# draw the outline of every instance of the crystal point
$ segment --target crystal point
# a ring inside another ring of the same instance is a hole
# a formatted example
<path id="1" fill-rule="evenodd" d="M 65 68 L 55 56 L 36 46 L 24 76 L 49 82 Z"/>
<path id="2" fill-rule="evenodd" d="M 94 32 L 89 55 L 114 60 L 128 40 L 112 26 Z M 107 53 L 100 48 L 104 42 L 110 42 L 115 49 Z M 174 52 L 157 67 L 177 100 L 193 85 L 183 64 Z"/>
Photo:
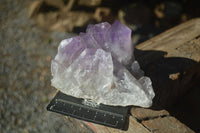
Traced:
<path id="1" fill-rule="evenodd" d="M 131 67 L 132 71 L 131 72 L 127 70 L 126 66 L 131 63 L 133 56 L 133 47 L 131 41 L 131 30 L 127 27 L 118 21 L 116 21 L 111 25 L 106 22 L 94 25 L 89 25 L 85 33 L 80 33 L 79 36 L 68 39 L 61 41 L 61 42 L 58 48 L 58 52 L 54 60 L 52 60 L 51 66 L 52 78 L 51 82 L 54 87 L 66 94 L 74 96 L 80 98 L 89 99 L 97 103 L 103 103 L 109 105 L 120 106 L 137 105 L 135 106 L 147 107 L 151 106 L 153 97 L 155 95 L 151 84 L 151 80 L 147 77 L 143 76 L 144 72 L 141 70 L 137 61 L 133 62 Z"/>

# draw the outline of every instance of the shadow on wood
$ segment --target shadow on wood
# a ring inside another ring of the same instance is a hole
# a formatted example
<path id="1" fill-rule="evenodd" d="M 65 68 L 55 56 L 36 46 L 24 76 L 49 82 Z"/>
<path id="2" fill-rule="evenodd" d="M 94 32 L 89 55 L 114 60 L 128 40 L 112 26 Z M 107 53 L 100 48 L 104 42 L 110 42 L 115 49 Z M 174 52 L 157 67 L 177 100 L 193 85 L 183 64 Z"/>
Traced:
<path id="1" fill-rule="evenodd" d="M 153 105 L 150 109 L 157 110 L 166 109 L 173 115 L 191 128 L 196 131 L 199 131 L 198 121 L 193 122 L 195 118 L 197 121 L 200 117 L 195 113 L 197 115 L 192 115 L 194 114 L 192 113 L 197 111 L 189 109 L 191 108 L 189 104 L 188 106 L 183 108 L 183 107 L 185 100 L 184 98 L 190 94 L 197 87 L 200 80 L 200 64 L 195 61 L 191 59 L 179 57 L 165 57 L 166 53 L 167 52 L 161 51 L 156 51 L 150 50 L 144 51 L 137 49 L 135 49 L 135 57 L 138 61 L 141 66 L 141 68 L 145 71 L 145 75 L 151 78 L 153 87 L 156 95 L 155 96 L 154 100 Z M 198 105 L 195 106 L 200 110 L 200 106 L 199 102 L 194 102 Z M 197 94 L 196 98 L 197 100 L 199 96 Z M 189 115 L 187 110 L 190 110 L 190 111 Z M 192 123 L 194 124 L 189 124 Z"/>

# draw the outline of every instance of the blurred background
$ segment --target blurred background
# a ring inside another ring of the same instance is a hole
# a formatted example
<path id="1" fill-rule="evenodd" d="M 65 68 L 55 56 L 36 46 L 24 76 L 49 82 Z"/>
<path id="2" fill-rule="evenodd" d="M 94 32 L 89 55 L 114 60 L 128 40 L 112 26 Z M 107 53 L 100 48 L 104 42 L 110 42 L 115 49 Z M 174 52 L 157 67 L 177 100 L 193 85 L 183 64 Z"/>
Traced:
<path id="1" fill-rule="evenodd" d="M 200 16 L 200 9 L 198 4 L 191 0 L 164 1 L 158 0 L 100 0 L 21 0 L 0 0 L 0 133 L 13 133 L 17 132 L 26 133 L 36 133 L 40 132 L 45 133 L 81 132 L 85 127 L 80 124 L 80 129 L 73 125 L 70 118 L 66 120 L 65 118 L 54 113 L 46 112 L 46 106 L 53 97 L 56 90 L 51 88 L 50 81 L 51 80 L 50 65 L 51 60 L 56 55 L 59 42 L 64 39 L 75 36 L 80 32 L 84 32 L 88 24 L 94 24 L 106 21 L 110 23 L 117 19 L 132 29 L 132 34 L 133 44 L 136 45 L 168 29 L 186 21 Z"/>

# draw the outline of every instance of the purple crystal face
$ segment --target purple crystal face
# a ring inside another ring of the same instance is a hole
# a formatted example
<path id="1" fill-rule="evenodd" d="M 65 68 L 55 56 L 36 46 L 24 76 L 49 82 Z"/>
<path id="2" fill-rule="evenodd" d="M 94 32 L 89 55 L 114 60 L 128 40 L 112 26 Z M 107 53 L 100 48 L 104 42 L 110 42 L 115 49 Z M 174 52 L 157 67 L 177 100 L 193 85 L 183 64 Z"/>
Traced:
<path id="1" fill-rule="evenodd" d="M 126 65 L 131 62 L 129 61 L 132 59 L 133 53 L 133 47 L 131 39 L 131 30 L 123 24 L 118 21 L 115 21 L 112 26 L 106 22 L 105 23 L 101 23 L 93 26 L 91 25 L 88 26 L 87 30 L 87 34 L 91 34 L 99 45 L 103 49 L 109 52 L 111 52 L 112 56 L 121 63 L 125 65 Z"/>
<path id="2" fill-rule="evenodd" d="M 133 47 L 131 39 L 131 30 L 127 27 L 118 21 L 115 21 L 113 25 L 111 27 L 107 32 L 106 35 L 105 44 L 104 44 L 105 46 L 110 47 L 110 51 L 115 59 L 116 59 L 121 63 L 125 65 L 129 64 L 133 55 Z"/>
<path id="3" fill-rule="evenodd" d="M 128 71 L 124 65 L 130 64 L 133 56 L 133 47 L 131 41 L 131 30 L 127 27 L 118 21 L 116 21 L 111 25 L 107 22 L 94 25 L 89 25 L 85 34 L 81 32 L 79 36 L 61 41 L 61 42 L 58 48 L 58 52 L 54 60 L 52 60 L 51 66 L 51 70 L 53 78 L 51 81 L 52 85 L 53 86 L 64 93 L 80 98 L 89 99 L 97 103 L 102 103 L 110 105 L 122 106 L 135 105 L 143 107 L 147 107 L 151 106 L 153 98 L 155 94 L 152 88 L 151 81 L 148 77 L 143 76 L 143 71 L 141 70 L 137 61 L 133 62 L 131 67 L 133 75 Z"/>
<path id="4" fill-rule="evenodd" d="M 104 47 L 105 41 L 105 34 L 106 34 L 108 30 L 111 26 L 109 23 L 105 22 L 103 23 L 102 23 L 94 25 L 88 25 L 86 32 L 88 34 L 92 35 L 96 41 L 101 47 L 106 48 Z"/>

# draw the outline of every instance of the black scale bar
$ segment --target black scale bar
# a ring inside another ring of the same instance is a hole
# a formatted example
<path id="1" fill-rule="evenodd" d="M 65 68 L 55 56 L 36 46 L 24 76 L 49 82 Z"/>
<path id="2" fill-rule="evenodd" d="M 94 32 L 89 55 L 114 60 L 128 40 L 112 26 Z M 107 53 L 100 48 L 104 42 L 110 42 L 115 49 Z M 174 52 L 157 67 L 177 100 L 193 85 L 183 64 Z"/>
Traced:
<path id="1" fill-rule="evenodd" d="M 101 104 L 100 104 L 97 106 L 92 106 L 84 104 L 84 99 L 78 98 L 73 97 L 62 93 L 63 92 L 58 92 L 56 95 L 47 107 L 47 110 L 68 116 L 69 116 L 82 120 L 99 124 L 106 126 L 115 128 L 119 129 L 123 129 L 125 128 L 125 124 L 127 120 L 127 117 L 129 108 L 127 107 L 116 106 L 112 106 Z"/>

